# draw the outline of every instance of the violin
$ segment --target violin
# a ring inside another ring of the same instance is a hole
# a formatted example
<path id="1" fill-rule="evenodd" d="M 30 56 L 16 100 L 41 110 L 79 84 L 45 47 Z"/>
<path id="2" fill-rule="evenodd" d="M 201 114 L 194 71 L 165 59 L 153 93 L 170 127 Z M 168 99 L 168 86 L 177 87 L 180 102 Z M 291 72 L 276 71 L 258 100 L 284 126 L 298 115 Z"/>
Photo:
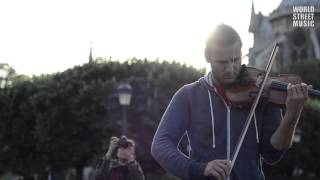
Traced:
<path id="1" fill-rule="evenodd" d="M 235 83 L 226 89 L 226 95 L 229 99 L 232 105 L 251 105 L 250 110 L 238 141 L 233 154 L 231 157 L 231 165 L 230 172 L 231 172 L 236 160 L 248 129 L 251 122 L 256 108 L 261 97 L 262 98 L 266 99 L 270 102 L 277 105 L 284 106 L 286 101 L 287 93 L 287 87 L 289 83 L 295 84 L 303 82 L 299 76 L 290 74 L 280 75 L 276 77 L 269 77 L 272 65 L 275 59 L 277 53 L 279 49 L 279 45 L 280 44 L 276 43 L 273 49 L 265 71 L 257 70 L 259 69 L 243 66 L 242 67 L 238 76 Z M 320 97 L 320 91 L 313 89 L 308 89 L 308 95 L 312 97 Z"/>
<path id="2" fill-rule="evenodd" d="M 258 69 L 253 67 L 247 67 L 246 65 L 242 65 L 240 72 L 237 78 L 233 84 L 226 88 L 226 95 L 229 99 L 232 105 L 238 106 L 240 107 L 250 105 L 256 97 L 262 81 L 265 75 L 264 71 Z M 283 108 L 286 102 L 287 92 L 287 87 L 289 83 L 293 84 L 297 84 L 302 83 L 302 79 L 298 75 L 290 74 L 281 74 L 275 77 L 269 77 L 267 80 L 261 95 L 261 98 L 271 103 L 279 106 Z M 310 97 L 320 97 L 320 90 L 310 89 L 308 91 Z"/>

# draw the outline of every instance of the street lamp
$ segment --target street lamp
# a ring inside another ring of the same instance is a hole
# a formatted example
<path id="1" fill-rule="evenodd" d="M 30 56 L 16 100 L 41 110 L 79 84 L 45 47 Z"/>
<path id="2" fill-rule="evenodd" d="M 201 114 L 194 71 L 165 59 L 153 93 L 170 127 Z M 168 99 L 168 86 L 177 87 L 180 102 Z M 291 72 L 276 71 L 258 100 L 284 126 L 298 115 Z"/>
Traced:
<path id="1" fill-rule="evenodd" d="M 132 87 L 127 83 L 123 83 L 125 84 L 120 84 L 117 89 L 119 101 L 119 103 L 122 107 L 122 123 L 123 121 L 122 128 L 122 135 L 124 135 L 126 134 L 127 124 L 127 116 L 126 118 L 127 112 L 127 108 L 130 104 L 131 103 L 131 99 Z"/>
<path id="2" fill-rule="evenodd" d="M 298 162 L 299 164 L 299 159 L 298 159 L 299 157 L 297 151 L 298 151 L 298 147 L 296 145 L 294 153 L 295 161 L 295 166 L 292 173 L 293 176 L 298 176 L 302 174 L 303 174 L 303 169 L 299 168 Z M 301 142 L 301 130 L 297 128 L 295 131 L 292 142 L 297 144 Z"/>
<path id="3" fill-rule="evenodd" d="M 297 128 L 295 131 L 293 138 L 293 142 L 296 143 L 300 143 L 301 141 L 301 130 Z"/>

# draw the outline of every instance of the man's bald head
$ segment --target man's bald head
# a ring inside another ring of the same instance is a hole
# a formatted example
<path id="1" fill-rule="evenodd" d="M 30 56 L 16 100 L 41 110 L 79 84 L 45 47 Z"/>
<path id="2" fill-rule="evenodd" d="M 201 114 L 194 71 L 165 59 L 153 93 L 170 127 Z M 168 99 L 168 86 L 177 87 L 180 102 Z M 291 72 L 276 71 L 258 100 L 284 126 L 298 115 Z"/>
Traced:
<path id="1" fill-rule="evenodd" d="M 206 42 L 205 52 L 205 56 L 206 60 L 210 63 L 212 59 L 212 54 L 218 53 L 222 49 L 230 48 L 230 47 L 234 49 L 241 49 L 242 45 L 241 39 L 238 33 L 230 26 L 223 24 L 219 24 L 209 36 Z"/>

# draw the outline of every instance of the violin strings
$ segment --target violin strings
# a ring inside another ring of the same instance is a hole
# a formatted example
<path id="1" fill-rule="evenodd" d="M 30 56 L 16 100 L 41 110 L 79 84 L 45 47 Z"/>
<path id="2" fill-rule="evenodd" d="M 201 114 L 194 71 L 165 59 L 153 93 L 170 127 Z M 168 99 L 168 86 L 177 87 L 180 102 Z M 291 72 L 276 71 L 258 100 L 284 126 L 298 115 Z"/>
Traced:
<path id="1" fill-rule="evenodd" d="M 284 82 L 281 82 L 275 81 L 271 83 L 270 87 L 275 90 L 287 91 L 285 90 L 287 90 L 287 86 L 288 84 Z M 320 91 L 318 90 L 313 89 L 309 89 L 308 93 L 310 94 L 308 95 L 315 96 L 320 96 Z"/>

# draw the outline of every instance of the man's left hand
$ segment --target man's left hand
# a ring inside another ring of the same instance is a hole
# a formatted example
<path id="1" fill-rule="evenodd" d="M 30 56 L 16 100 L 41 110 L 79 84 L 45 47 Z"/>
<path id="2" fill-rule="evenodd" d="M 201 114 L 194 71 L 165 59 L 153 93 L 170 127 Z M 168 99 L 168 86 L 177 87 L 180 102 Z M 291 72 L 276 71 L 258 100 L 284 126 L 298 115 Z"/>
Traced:
<path id="1" fill-rule="evenodd" d="M 299 117 L 305 103 L 309 96 L 308 95 L 308 89 L 312 88 L 312 86 L 304 83 L 293 85 L 290 82 L 288 85 L 287 91 L 286 108 L 286 112 L 290 114 L 293 117 Z M 297 123 L 295 122 L 299 119 L 297 118 L 289 118 L 295 121 L 291 123 Z"/>

